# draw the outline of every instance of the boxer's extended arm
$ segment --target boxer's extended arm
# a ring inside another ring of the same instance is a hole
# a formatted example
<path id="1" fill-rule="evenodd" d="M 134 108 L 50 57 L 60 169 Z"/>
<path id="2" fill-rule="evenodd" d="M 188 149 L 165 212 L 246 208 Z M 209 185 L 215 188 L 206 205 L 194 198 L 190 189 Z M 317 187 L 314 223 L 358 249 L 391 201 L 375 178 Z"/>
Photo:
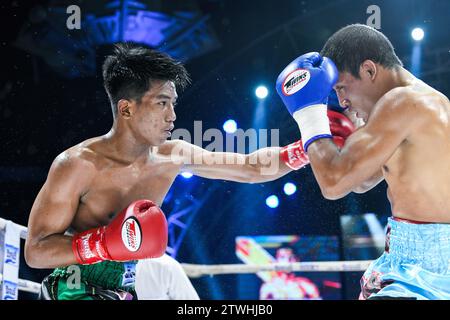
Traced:
<path id="1" fill-rule="evenodd" d="M 270 181 L 280 178 L 292 170 L 297 170 L 309 164 L 309 160 L 304 151 L 302 141 L 300 140 L 284 147 L 272 147 L 262 148 L 250 154 L 244 154 L 225 152 L 210 152 L 199 147 L 180 140 L 171 141 L 172 145 L 171 154 L 174 159 L 178 159 L 183 165 L 183 170 L 187 170 L 199 176 L 212 179 L 220 179 L 241 182 L 254 183 Z M 335 143 L 341 148 L 345 140 L 354 130 L 354 126 L 350 120 L 342 114 L 332 111 L 328 111 L 327 114 L 331 132 Z"/>
<path id="2" fill-rule="evenodd" d="M 174 140 L 175 145 L 173 150 L 179 157 L 183 163 L 182 169 L 204 178 L 229 180 L 238 182 L 255 183 L 275 180 L 292 171 L 280 157 L 281 147 L 273 147 L 263 148 L 249 154 L 243 154 L 227 152 L 211 152 L 181 140 Z"/>
<path id="3" fill-rule="evenodd" d="M 84 193 L 89 180 L 87 172 L 92 169 L 88 168 L 86 164 L 83 160 L 72 157 L 65 152 L 56 158 L 51 167 L 46 181 L 39 193 L 32 208 L 28 224 L 28 234 L 25 246 L 25 258 L 29 266 L 36 268 L 51 268 L 78 263 L 72 251 L 72 236 L 64 236 L 64 232 L 69 228 L 76 213 L 81 195 Z"/>
<path id="4" fill-rule="evenodd" d="M 388 160 L 403 141 L 408 137 L 410 133 L 420 122 L 423 117 L 417 116 L 416 109 L 420 101 L 413 100 L 405 89 L 397 88 L 388 93 L 375 105 L 368 122 L 348 138 L 344 147 L 340 151 L 330 139 L 320 139 L 311 144 L 308 150 L 308 154 L 314 174 L 324 196 L 329 199 L 337 199 L 343 197 L 372 178 Z"/>

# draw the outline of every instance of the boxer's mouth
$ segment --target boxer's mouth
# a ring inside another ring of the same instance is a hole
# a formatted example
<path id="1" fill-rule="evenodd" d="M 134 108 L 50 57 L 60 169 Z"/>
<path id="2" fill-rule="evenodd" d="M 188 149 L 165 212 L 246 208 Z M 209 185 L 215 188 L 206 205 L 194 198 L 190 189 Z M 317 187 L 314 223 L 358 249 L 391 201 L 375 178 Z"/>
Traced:
<path id="1" fill-rule="evenodd" d="M 164 129 L 164 132 L 169 136 L 171 136 L 171 132 L 174 128 L 174 126 L 172 125 L 168 127 L 169 128 Z"/>

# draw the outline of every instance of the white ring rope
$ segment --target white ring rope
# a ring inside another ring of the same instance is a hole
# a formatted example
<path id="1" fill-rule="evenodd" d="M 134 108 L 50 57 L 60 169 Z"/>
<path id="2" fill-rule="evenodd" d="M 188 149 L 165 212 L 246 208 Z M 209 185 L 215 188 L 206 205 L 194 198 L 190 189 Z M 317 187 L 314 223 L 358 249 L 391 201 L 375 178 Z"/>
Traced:
<path id="1" fill-rule="evenodd" d="M 200 277 L 204 275 L 252 273 L 277 271 L 284 272 L 340 272 L 365 271 L 372 261 L 373 260 L 363 260 L 359 261 L 326 261 L 306 262 L 284 263 L 277 263 L 262 265 L 234 264 L 212 265 L 199 265 L 182 263 L 182 265 L 187 275 L 192 278 Z"/>
<path id="2" fill-rule="evenodd" d="M 27 228 L 24 226 L 23 226 L 16 224 L 20 229 L 20 235 L 21 239 L 26 239 L 27 235 Z M 0 230 L 4 230 L 6 227 L 6 225 L 7 223 L 9 221 L 2 218 L 0 218 Z"/>
<path id="3" fill-rule="evenodd" d="M 32 293 L 39 294 L 41 286 L 41 284 L 32 281 L 21 279 L 19 279 L 18 284 L 18 286 L 19 290 Z M 3 279 L 3 275 L 1 273 L 0 275 L 0 284 L 1 284 Z"/>
<path id="4" fill-rule="evenodd" d="M 189 278 L 194 278 L 200 277 L 205 275 L 234 274 L 254 273 L 263 272 L 342 272 L 363 271 L 367 269 L 372 260 L 362 260 L 360 261 L 326 261 L 306 262 L 284 263 L 277 263 L 262 265 L 236 264 L 202 265 L 182 263 L 183 268 Z M 35 293 L 39 293 L 41 284 L 19 278 L 19 290 Z M 19 225 L 21 231 L 20 235 L 22 239 L 26 239 L 27 232 L 27 228 Z M 7 220 L 0 218 L 0 230 L 5 229 Z M 2 274 L 0 274 L 0 284 L 2 280 Z"/>
<path id="5" fill-rule="evenodd" d="M 41 285 L 42 284 L 31 281 L 23 279 L 19 279 L 18 282 L 18 289 L 22 291 L 38 294 L 39 294 L 41 286 Z M 22 239 L 26 239 L 27 235 L 27 228 L 23 226 L 16 224 L 20 229 L 20 236 Z M 0 218 L 0 231 L 5 229 L 8 221 L 2 218 Z M 3 278 L 3 276 L 0 272 L 0 283 L 1 285 Z"/>

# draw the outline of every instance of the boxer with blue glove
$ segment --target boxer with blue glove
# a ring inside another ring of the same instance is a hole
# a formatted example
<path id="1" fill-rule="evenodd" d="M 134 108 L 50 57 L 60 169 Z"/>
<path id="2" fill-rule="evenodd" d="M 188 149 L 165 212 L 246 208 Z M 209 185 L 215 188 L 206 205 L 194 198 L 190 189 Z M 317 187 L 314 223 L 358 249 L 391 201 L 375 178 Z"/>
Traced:
<path id="1" fill-rule="evenodd" d="M 303 157 L 307 159 L 306 152 L 309 145 L 316 140 L 323 138 L 333 138 L 333 140 L 338 147 L 342 147 L 347 137 L 355 130 L 355 126 L 345 115 L 331 110 L 327 110 L 327 103 L 328 97 L 337 78 L 338 73 L 332 61 L 326 58 L 322 58 L 318 53 L 313 52 L 301 56 L 288 65 L 278 77 L 276 88 L 287 108 L 298 124 L 301 132 L 302 140 L 287 146 L 282 149 L 282 159 L 286 159 L 286 154 L 288 151 L 299 158 Z M 284 161 L 295 170 L 295 166 L 289 165 L 289 161 Z"/>
<path id="2" fill-rule="evenodd" d="M 163 255 L 167 242 L 167 227 L 165 216 L 159 208 L 177 175 L 186 171 L 204 178 L 250 183 L 272 181 L 310 163 L 299 141 L 283 148 L 276 146 L 261 148 L 249 154 L 228 152 L 210 151 L 184 140 L 174 139 L 169 140 L 176 118 L 175 106 L 178 98 L 177 88 L 183 88 L 189 81 L 188 73 L 181 63 L 160 52 L 132 44 L 118 44 L 103 65 L 103 81 L 112 109 L 113 123 L 110 131 L 101 136 L 86 140 L 62 152 L 52 163 L 47 179 L 37 197 L 30 213 L 27 239 L 25 245 L 25 257 L 29 266 L 36 268 L 56 268 L 43 282 L 40 298 L 61 300 L 72 299 L 83 300 L 136 298 L 135 285 L 135 275 L 140 269 L 140 279 L 146 279 L 139 286 L 154 282 L 155 274 L 148 272 L 149 259 Z M 331 116 L 332 127 L 338 128 L 336 139 L 344 140 L 352 131 L 351 127 L 339 125 L 346 120 L 339 115 Z M 72 286 L 72 270 L 79 270 L 79 286 Z M 148 289 L 154 293 L 164 288 Z"/>
<path id="3" fill-rule="evenodd" d="M 277 80 L 276 87 L 277 91 L 287 108 L 298 124 L 300 129 L 304 148 L 306 152 L 309 145 L 316 140 L 323 138 L 332 138 L 329 122 L 327 115 L 327 103 L 328 97 L 338 77 L 338 72 L 334 64 L 330 59 L 321 57 L 319 53 L 313 52 L 302 55 L 289 64 L 280 74 Z"/>
<path id="4" fill-rule="evenodd" d="M 404 68 L 391 43 L 381 32 L 365 25 L 355 24 L 343 28 L 330 37 L 321 52 L 302 55 L 290 64 L 280 75 L 277 82 L 277 90 L 287 108 L 299 125 L 307 154 L 315 177 L 325 198 L 332 200 L 343 198 L 352 191 L 366 192 L 385 179 L 388 186 L 388 199 L 391 205 L 392 215 L 388 220 L 385 252 L 368 267 L 361 280 L 361 299 L 450 299 L 450 196 L 450 167 L 450 101 L 446 96 L 417 78 Z M 364 125 L 350 135 L 342 148 L 338 149 L 331 140 L 326 115 L 326 98 L 333 87 L 336 92 L 340 105 L 364 121 Z"/>

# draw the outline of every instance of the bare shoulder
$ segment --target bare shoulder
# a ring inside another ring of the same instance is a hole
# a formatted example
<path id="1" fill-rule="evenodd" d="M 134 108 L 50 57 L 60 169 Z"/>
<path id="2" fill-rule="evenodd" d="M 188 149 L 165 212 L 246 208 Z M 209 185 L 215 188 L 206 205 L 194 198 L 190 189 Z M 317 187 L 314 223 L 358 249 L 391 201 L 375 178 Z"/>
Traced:
<path id="1" fill-rule="evenodd" d="M 377 104 L 381 105 L 385 108 L 393 108 L 391 109 L 400 108 L 404 108 L 416 104 L 419 100 L 420 95 L 416 92 L 409 86 L 405 87 L 398 87 L 393 89 L 389 91 L 381 98 Z"/>
<path id="2" fill-rule="evenodd" d="M 376 104 L 374 108 L 373 115 L 384 120 L 387 124 L 390 118 L 393 123 L 401 123 L 402 119 L 409 122 L 412 124 L 421 122 L 424 118 L 422 113 L 427 110 L 431 103 L 431 99 L 434 99 L 430 92 L 417 90 L 412 86 L 408 86 L 404 87 L 397 87 L 387 92 Z"/>
<path id="3" fill-rule="evenodd" d="M 99 156 L 94 150 L 90 148 L 89 139 L 64 151 L 57 156 L 54 160 L 51 166 L 49 174 L 63 175 L 81 178 L 92 175 L 96 170 L 96 166 L 99 161 Z"/>
<path id="4" fill-rule="evenodd" d="M 423 111 L 437 106 L 448 105 L 449 101 L 447 97 L 438 91 L 420 81 L 419 80 L 416 84 L 404 87 L 394 88 L 384 95 L 380 100 L 384 105 L 388 106 L 412 109 L 423 109 Z"/>

